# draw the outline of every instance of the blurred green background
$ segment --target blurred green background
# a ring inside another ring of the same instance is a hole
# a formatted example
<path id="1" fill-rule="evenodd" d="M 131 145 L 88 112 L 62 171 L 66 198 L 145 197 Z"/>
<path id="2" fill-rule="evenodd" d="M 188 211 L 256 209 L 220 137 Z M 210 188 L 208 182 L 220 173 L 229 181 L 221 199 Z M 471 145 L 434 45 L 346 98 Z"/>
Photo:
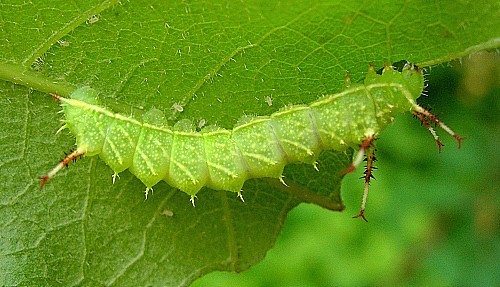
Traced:
<path id="1" fill-rule="evenodd" d="M 192 286 L 363 286 L 402 285 L 427 286 L 500 286 L 500 200 L 498 196 L 500 177 L 500 119 L 500 57 L 496 54 L 481 53 L 468 59 L 427 70 L 428 97 L 421 97 L 419 103 L 429 108 L 460 135 L 466 136 L 459 151 L 455 140 L 442 131 L 437 131 L 445 145 L 440 155 L 430 133 L 408 114 L 399 116 L 380 136 L 377 145 L 376 181 L 372 183 L 366 213 L 369 223 L 350 218 L 358 212 L 363 188 L 362 169 L 344 178 L 342 194 L 347 209 L 341 213 L 328 211 L 314 205 L 302 204 L 290 213 L 275 246 L 261 263 L 240 274 L 214 272 L 196 281 Z"/>

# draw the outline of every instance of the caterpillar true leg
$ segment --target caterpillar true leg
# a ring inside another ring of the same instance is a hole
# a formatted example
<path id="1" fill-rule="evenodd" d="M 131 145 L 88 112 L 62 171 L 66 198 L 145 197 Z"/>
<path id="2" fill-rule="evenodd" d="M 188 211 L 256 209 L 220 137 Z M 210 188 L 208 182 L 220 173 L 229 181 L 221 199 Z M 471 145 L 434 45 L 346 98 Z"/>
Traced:
<path id="1" fill-rule="evenodd" d="M 75 150 L 64 158 L 61 162 L 44 176 L 40 177 L 41 181 L 41 185 L 40 189 L 42 189 L 47 181 L 49 180 L 58 172 L 72 161 L 74 161 L 78 158 L 83 156 L 84 154 L 85 153 L 81 152 L 77 149 L 78 150 Z"/>

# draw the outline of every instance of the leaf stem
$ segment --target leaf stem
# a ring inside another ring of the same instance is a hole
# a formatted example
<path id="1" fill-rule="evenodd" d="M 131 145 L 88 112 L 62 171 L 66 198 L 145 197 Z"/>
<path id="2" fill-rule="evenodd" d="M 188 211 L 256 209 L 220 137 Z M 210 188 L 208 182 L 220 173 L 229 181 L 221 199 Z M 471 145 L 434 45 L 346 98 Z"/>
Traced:
<path id="1" fill-rule="evenodd" d="M 76 88 L 69 84 L 62 82 L 57 82 L 49 79 L 45 77 L 38 73 L 34 72 L 30 70 L 24 66 L 15 64 L 4 63 L 0 63 L 0 79 L 25 86 L 42 92 L 49 93 L 55 93 L 62 96 L 67 96 Z"/>

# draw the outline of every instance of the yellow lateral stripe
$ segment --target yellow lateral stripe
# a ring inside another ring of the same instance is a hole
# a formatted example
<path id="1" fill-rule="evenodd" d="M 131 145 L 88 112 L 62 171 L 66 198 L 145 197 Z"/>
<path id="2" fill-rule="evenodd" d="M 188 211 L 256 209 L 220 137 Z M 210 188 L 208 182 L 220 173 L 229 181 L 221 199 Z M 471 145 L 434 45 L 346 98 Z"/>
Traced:
<path id="1" fill-rule="evenodd" d="M 145 155 L 141 149 L 137 146 L 136 150 L 135 151 L 139 154 L 146 164 L 146 165 L 151 172 L 154 176 L 158 175 L 158 174 L 154 168 L 153 165 L 147 156 L 148 155 Z"/>
<path id="2" fill-rule="evenodd" d="M 198 181 L 194 176 L 189 170 L 187 167 L 173 159 L 172 157 L 170 160 L 187 175 L 194 185 L 198 183 Z"/>
<path id="3" fill-rule="evenodd" d="M 227 175 L 231 176 L 233 178 L 237 178 L 238 176 L 239 175 L 226 168 L 220 165 L 210 162 L 207 161 L 207 165 L 225 173 Z"/>
<path id="4" fill-rule="evenodd" d="M 263 162 L 273 165 L 276 165 L 278 162 L 274 160 L 268 158 L 260 154 L 251 153 L 243 152 L 242 151 L 243 156 L 246 156 L 257 160 Z"/>
<path id="5" fill-rule="evenodd" d="M 114 143 L 107 137 L 106 136 L 106 141 L 109 145 L 111 149 L 115 155 L 117 159 L 118 160 L 120 165 L 124 164 L 123 163 L 122 157 L 120 153 L 118 151 Z"/>

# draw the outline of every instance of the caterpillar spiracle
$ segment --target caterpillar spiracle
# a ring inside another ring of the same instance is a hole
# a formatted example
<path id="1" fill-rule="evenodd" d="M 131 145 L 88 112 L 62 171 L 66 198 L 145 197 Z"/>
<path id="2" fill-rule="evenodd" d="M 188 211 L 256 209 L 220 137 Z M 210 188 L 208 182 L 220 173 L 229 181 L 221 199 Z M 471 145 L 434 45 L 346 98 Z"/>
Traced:
<path id="1" fill-rule="evenodd" d="M 240 196 L 244 182 L 251 178 L 271 177 L 281 179 L 285 165 L 295 162 L 310 164 L 316 168 L 316 161 L 322 150 L 343 151 L 350 147 L 360 147 L 357 155 L 346 172 L 354 171 L 366 155 L 368 164 L 365 174 L 365 189 L 361 210 L 358 216 L 365 220 L 364 211 L 374 156 L 373 140 L 392 120 L 395 113 L 410 111 L 425 124 L 440 147 L 441 145 L 430 123 L 435 123 L 456 138 L 460 144 L 461 138 L 428 111 L 416 104 L 416 99 L 423 93 L 424 79 L 421 69 L 407 63 L 400 73 L 387 65 L 379 76 L 371 65 L 363 84 L 351 84 L 342 92 L 324 96 L 308 105 L 297 105 L 285 108 L 270 115 L 241 119 L 232 130 L 213 127 L 207 127 L 198 132 L 184 126 L 180 122 L 172 127 L 168 125 L 162 112 L 154 109 L 146 113 L 141 121 L 114 112 L 101 106 L 96 91 L 88 87 L 78 88 L 67 98 L 52 94 L 61 103 L 65 125 L 76 138 L 77 148 L 42 178 L 42 186 L 66 165 L 77 157 L 98 155 L 114 172 L 113 181 L 117 174 L 127 169 L 146 185 L 146 195 L 161 179 L 191 196 L 193 206 L 195 196 L 202 187 L 235 192 Z"/>

